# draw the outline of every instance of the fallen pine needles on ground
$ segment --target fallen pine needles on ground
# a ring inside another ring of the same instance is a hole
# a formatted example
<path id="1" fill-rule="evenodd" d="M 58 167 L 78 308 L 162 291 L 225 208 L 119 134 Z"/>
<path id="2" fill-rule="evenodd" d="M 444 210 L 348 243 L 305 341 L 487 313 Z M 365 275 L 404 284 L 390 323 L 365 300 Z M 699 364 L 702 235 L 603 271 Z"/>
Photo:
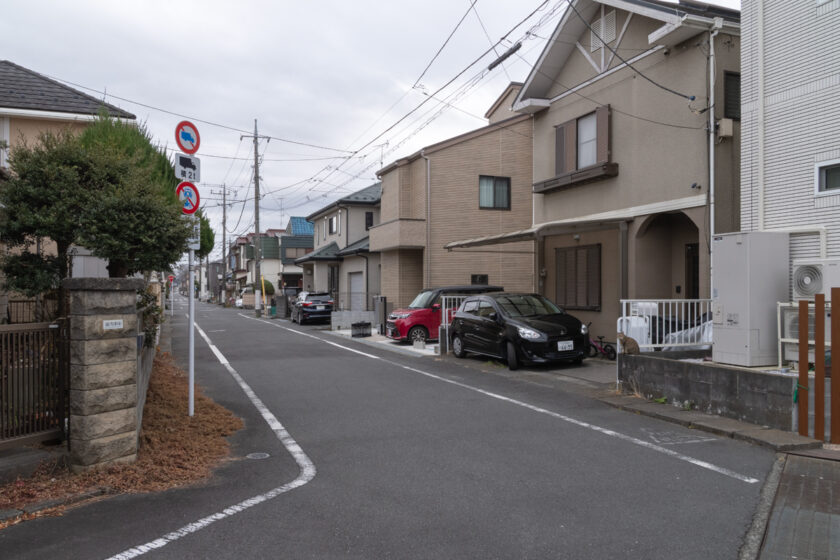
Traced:
<path id="1" fill-rule="evenodd" d="M 80 474 L 72 474 L 62 460 L 42 463 L 31 477 L 17 480 L 0 488 L 0 509 L 23 509 L 28 506 L 50 500 L 59 500 L 105 488 L 108 493 L 133 493 L 159 491 L 195 483 L 208 478 L 212 470 L 229 454 L 229 444 L 225 438 L 243 427 L 242 421 L 232 413 L 202 394 L 200 388 L 196 388 L 194 417 L 187 416 L 187 399 L 188 383 L 186 373 L 177 367 L 171 354 L 158 354 L 155 359 L 143 415 L 139 452 L 135 463 L 108 467 Z M 0 524 L 0 528 L 33 516 L 28 515 Z M 60 513 L 63 508 L 57 506 L 52 513 Z"/>

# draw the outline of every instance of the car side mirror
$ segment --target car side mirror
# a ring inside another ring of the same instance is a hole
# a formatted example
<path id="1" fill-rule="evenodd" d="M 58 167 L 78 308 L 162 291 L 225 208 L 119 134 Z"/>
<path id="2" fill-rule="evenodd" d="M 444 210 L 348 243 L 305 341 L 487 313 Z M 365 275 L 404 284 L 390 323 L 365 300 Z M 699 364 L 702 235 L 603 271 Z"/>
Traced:
<path id="1" fill-rule="evenodd" d="M 432 305 L 432 310 L 437 311 L 441 309 L 441 305 L 438 303 L 436 303 Z"/>
<path id="2" fill-rule="evenodd" d="M 497 321 L 497 313 L 495 312 L 491 312 L 488 316 L 489 319 L 493 321 Z"/>

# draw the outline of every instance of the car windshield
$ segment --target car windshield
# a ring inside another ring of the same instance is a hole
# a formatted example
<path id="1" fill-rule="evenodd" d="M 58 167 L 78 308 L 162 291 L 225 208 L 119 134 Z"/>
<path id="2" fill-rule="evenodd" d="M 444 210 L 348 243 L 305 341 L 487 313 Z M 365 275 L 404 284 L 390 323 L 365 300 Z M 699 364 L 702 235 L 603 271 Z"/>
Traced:
<path id="1" fill-rule="evenodd" d="M 549 300 L 541 296 L 535 295 L 511 295 L 495 298 L 505 314 L 511 317 L 523 317 L 562 313 L 561 309 Z"/>
<path id="2" fill-rule="evenodd" d="M 419 293 L 409 305 L 408 308 L 426 308 L 431 305 L 434 294 L 434 290 L 428 290 Z"/>

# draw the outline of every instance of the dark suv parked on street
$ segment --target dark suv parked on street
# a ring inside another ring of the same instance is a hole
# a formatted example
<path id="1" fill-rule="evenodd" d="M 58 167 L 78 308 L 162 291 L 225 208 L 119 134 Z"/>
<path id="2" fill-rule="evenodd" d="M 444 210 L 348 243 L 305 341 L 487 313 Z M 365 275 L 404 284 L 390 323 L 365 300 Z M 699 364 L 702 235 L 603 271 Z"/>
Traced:
<path id="1" fill-rule="evenodd" d="M 292 308 L 291 315 L 292 322 L 296 322 L 302 325 L 305 321 L 322 320 L 330 321 L 334 303 L 332 296 L 326 292 L 300 292 Z"/>

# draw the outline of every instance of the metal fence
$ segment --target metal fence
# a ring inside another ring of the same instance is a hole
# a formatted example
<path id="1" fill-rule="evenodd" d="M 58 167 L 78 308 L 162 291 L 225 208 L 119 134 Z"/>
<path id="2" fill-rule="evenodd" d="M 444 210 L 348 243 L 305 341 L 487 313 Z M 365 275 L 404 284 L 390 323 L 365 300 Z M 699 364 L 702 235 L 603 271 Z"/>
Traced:
<path id="1" fill-rule="evenodd" d="M 635 340 L 638 344 L 641 351 L 664 350 L 681 350 L 711 348 L 712 342 L 712 299 L 687 299 L 645 300 L 635 299 L 633 300 L 621 300 L 621 315 L 617 322 L 617 331 Z M 619 342 L 619 352 L 623 351 Z"/>
<path id="2" fill-rule="evenodd" d="M 463 301 L 470 296 L 466 295 L 443 295 L 441 298 L 441 326 L 444 332 L 443 347 L 448 348 L 448 344 L 450 336 L 449 328 L 453 317 Z"/>
<path id="3" fill-rule="evenodd" d="M 61 435 L 64 431 L 68 414 L 67 404 L 68 384 L 67 328 L 65 320 L 52 323 L 34 323 L 23 325 L 0 325 L 0 448 L 17 446 L 30 441 L 42 440 L 54 434 Z"/>
<path id="4" fill-rule="evenodd" d="M 34 299 L 20 300 L 9 300 L 6 312 L 6 322 L 10 324 L 23 324 L 55 320 L 57 318 L 58 304 L 58 299 L 51 297 L 45 297 L 40 302 Z"/>

